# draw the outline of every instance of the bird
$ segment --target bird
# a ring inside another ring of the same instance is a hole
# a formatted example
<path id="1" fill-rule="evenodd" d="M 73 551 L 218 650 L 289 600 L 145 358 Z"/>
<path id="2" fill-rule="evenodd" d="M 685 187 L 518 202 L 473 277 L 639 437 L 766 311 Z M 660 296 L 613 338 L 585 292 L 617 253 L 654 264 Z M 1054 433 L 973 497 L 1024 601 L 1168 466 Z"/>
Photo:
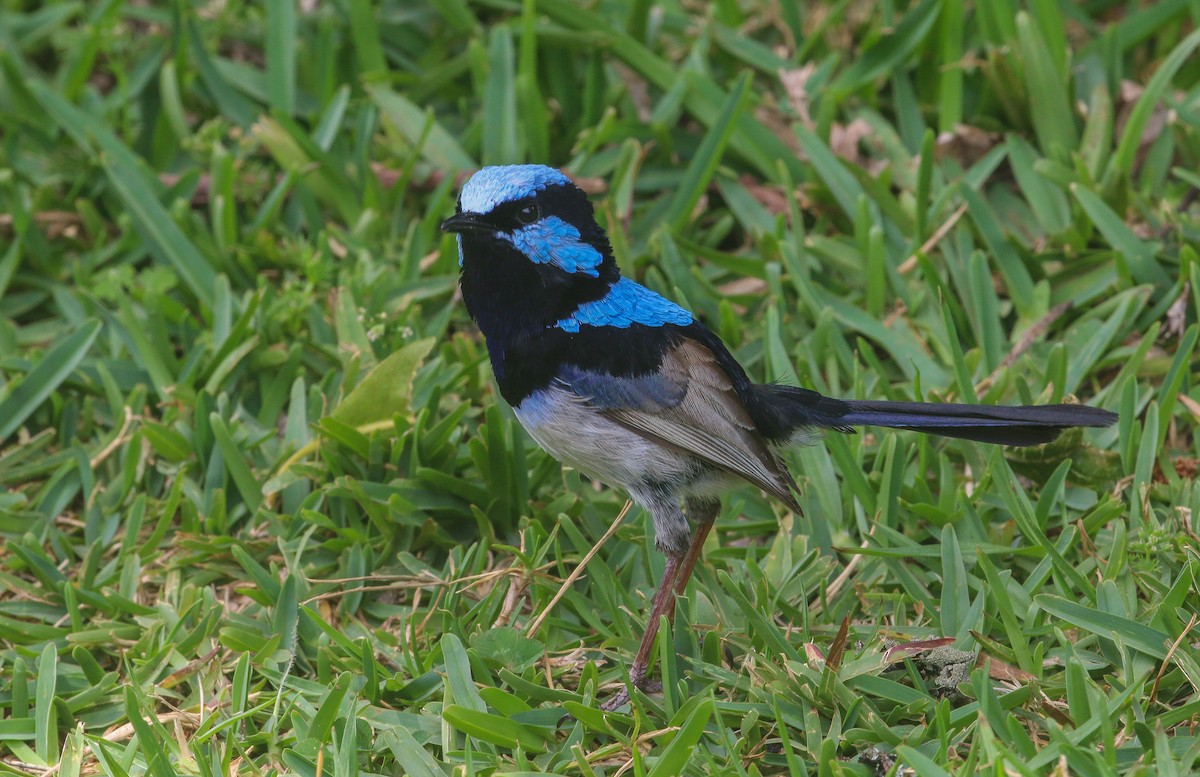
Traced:
<path id="1" fill-rule="evenodd" d="M 824 430 L 850 433 L 858 426 L 879 426 L 1010 446 L 1028 446 L 1048 443 L 1069 427 L 1106 427 L 1118 419 L 1113 412 L 1080 404 L 1017 406 L 836 399 L 802 387 L 753 382 L 723 342 L 690 311 L 620 273 L 606 232 L 597 222 L 590 199 L 564 172 L 544 164 L 481 167 L 462 186 L 454 215 L 442 221 L 441 230 L 457 235 L 462 302 L 483 335 L 498 390 L 531 438 L 556 459 L 609 486 L 623 489 L 652 519 L 656 548 L 667 556 L 665 570 L 651 604 L 647 626 L 623 690 L 603 706 L 612 710 L 628 700 L 629 688 L 652 689 L 648 670 L 661 617 L 673 621 L 676 597 L 683 592 L 720 509 L 722 493 L 746 480 L 799 514 L 795 484 L 780 455 L 790 446 L 810 442 Z"/>

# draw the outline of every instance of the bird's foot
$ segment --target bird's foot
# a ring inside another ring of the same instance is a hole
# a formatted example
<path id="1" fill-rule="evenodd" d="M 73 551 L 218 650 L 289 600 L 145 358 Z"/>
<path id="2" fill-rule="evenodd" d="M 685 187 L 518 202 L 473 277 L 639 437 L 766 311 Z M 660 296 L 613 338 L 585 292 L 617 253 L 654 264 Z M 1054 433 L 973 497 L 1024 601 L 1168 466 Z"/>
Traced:
<path id="1" fill-rule="evenodd" d="M 627 704 L 630 700 L 630 687 L 634 687 L 646 693 L 656 693 L 662 691 L 662 682 L 644 677 L 639 678 L 631 678 L 629 684 L 624 686 L 611 697 L 599 706 L 603 711 L 612 712 Z"/>
<path id="2" fill-rule="evenodd" d="M 623 687 L 600 705 L 600 709 L 606 712 L 612 712 L 618 709 L 628 703 L 630 699 L 630 695 L 627 687 Z"/>

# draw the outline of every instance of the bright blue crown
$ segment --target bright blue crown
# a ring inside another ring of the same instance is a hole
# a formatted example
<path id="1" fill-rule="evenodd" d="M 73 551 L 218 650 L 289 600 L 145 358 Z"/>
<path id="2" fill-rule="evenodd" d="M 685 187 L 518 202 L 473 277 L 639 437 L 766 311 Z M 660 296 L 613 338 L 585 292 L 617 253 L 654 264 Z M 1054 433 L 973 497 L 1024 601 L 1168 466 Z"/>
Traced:
<path id="1" fill-rule="evenodd" d="M 525 165 L 494 166 L 482 168 L 471 177 L 464 186 L 461 195 L 461 207 L 464 212 L 487 213 L 499 204 L 530 196 L 552 185 L 570 184 L 570 180 L 556 169 L 544 165 L 529 164 Z"/>

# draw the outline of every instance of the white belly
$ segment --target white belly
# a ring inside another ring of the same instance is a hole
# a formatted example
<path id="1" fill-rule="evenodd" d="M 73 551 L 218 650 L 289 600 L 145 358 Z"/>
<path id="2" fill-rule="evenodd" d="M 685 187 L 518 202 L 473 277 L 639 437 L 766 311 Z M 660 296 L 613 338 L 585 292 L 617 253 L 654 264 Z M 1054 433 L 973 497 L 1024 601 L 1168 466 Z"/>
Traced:
<path id="1" fill-rule="evenodd" d="M 691 479 L 703 465 L 698 459 L 654 443 L 604 416 L 567 389 L 553 386 L 530 394 L 514 411 L 524 427 L 539 445 L 557 459 L 600 481 L 634 492 L 640 491 L 647 482 L 681 483 Z"/>
<path id="2" fill-rule="evenodd" d="M 691 531 L 679 503 L 685 497 L 716 498 L 739 482 L 737 477 L 698 457 L 652 441 L 606 417 L 567 388 L 553 386 L 533 393 L 514 409 L 523 426 L 540 446 L 559 460 L 604 483 L 622 488 L 652 515 L 659 549 L 671 555 L 681 555 L 687 550 L 691 537 Z"/>

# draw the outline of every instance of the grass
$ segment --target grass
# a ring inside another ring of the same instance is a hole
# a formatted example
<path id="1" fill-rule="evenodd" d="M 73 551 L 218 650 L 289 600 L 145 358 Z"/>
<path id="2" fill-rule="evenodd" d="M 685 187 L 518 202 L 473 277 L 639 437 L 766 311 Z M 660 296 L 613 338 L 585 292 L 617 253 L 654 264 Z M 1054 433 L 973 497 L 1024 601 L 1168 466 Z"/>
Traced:
<path id="1" fill-rule="evenodd" d="M 932 0 L 885 4 L 536 2 L 142 3 L 0 3 L 0 771 L 16 774 L 745 774 L 1188 774 L 1200 768 L 1200 643 L 1197 326 L 1200 303 L 1200 37 L 1194 0 L 1139 4 Z M 697 575 L 658 651 L 665 690 L 612 715 L 596 711 L 631 661 L 662 560 L 637 509 L 596 549 L 625 500 L 564 470 L 529 441 L 495 395 L 483 345 L 457 299 L 454 242 L 437 232 L 464 174 L 480 164 L 542 161 L 567 169 L 591 190 L 624 271 L 690 306 L 731 345 L 752 374 L 847 396 L 1045 402 L 1071 395 L 1121 413 L 1118 427 L 1069 433 L 1046 449 L 1008 450 L 892 432 L 834 435 L 789 455 L 805 514 L 792 516 L 749 487 L 728 498 Z"/>

